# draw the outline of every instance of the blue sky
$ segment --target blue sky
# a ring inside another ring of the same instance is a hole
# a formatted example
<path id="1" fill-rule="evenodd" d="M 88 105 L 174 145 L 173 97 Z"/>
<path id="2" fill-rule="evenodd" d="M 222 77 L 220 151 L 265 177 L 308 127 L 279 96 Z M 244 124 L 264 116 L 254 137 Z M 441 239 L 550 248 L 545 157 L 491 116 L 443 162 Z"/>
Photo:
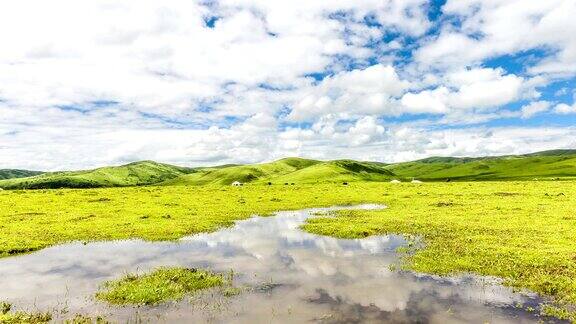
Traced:
<path id="1" fill-rule="evenodd" d="M 0 168 L 23 168 L 49 170 L 87 168 L 146 159 L 192 166 L 228 163 L 256 163 L 292 156 L 322 159 L 347 158 L 388 162 L 397 162 L 433 156 L 472 156 L 514 154 L 557 148 L 576 148 L 576 2 L 572 0 L 460 0 L 436 1 L 414 0 L 298 0 L 290 1 L 250 0 L 197 1 L 131 1 L 91 0 L 81 3 L 71 0 L 24 0 L 0 4 L 0 39 L 4 47 L 0 54 Z"/>

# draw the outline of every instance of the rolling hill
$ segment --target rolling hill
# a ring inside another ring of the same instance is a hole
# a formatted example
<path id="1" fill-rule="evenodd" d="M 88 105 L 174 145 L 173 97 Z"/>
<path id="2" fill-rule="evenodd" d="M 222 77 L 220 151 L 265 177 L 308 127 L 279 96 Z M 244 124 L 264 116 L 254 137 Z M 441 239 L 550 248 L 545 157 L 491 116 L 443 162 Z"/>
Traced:
<path id="1" fill-rule="evenodd" d="M 531 180 L 535 178 L 555 178 L 576 177 L 576 150 L 554 150 L 522 155 L 470 158 L 434 157 L 410 162 L 387 165 L 387 169 L 402 178 L 417 178 L 421 180 L 437 181 L 450 179 L 455 180 Z"/>
<path id="2" fill-rule="evenodd" d="M 15 169 L 0 169 L 0 180 L 18 178 L 28 177 L 38 175 L 44 173 L 39 171 L 34 171 Z"/>
<path id="3" fill-rule="evenodd" d="M 194 171 L 194 169 L 174 166 L 166 164 L 157 163 L 152 161 L 141 161 L 115 167 L 105 167 L 91 170 L 58 172 L 45 173 L 31 177 L 0 180 L 0 188 L 7 189 L 39 189 L 62 188 L 86 188 L 105 187 L 128 186 L 145 185 L 159 183 Z"/>
<path id="4" fill-rule="evenodd" d="M 169 185 L 228 185 L 236 181 L 244 183 L 250 182 L 259 183 L 305 183 L 328 182 L 373 181 L 385 181 L 395 177 L 392 172 L 384 168 L 385 164 L 374 162 L 360 162 L 351 160 L 321 161 L 298 158 L 287 158 L 269 163 L 219 168 L 209 168 L 201 169 L 197 172 L 176 178 L 162 184 Z"/>
<path id="5" fill-rule="evenodd" d="M 194 173 L 186 175 L 167 181 L 162 184 L 169 185 L 228 185 L 235 181 L 246 182 L 251 182 L 258 181 L 263 182 L 281 176 L 290 174 L 300 170 L 305 169 L 320 163 L 320 161 L 297 158 L 286 158 L 274 162 L 268 163 L 249 165 L 235 165 L 227 167 L 221 167 L 199 169 Z"/>
<path id="6" fill-rule="evenodd" d="M 413 179 L 428 181 L 470 181 L 493 180 L 545 180 L 561 178 L 576 178 L 576 150 L 555 150 L 523 155 L 469 158 L 441 157 L 433 157 L 410 162 L 390 164 L 349 160 L 322 161 L 298 158 L 287 158 L 268 163 L 245 165 L 225 165 L 201 168 L 187 168 L 147 161 L 138 162 L 116 167 L 106 167 L 92 170 L 48 173 L 22 178 L 14 178 L 0 181 L 0 189 L 80 188 L 150 185 L 229 185 L 235 181 L 246 183 L 264 184 L 270 182 L 274 184 L 296 183 L 300 184 L 325 182 L 388 181 L 395 179 L 405 181 Z"/>
<path id="7" fill-rule="evenodd" d="M 350 160 L 337 160 L 317 163 L 309 167 L 301 169 L 291 173 L 271 178 L 266 180 L 271 182 L 284 183 L 306 183 L 329 182 L 375 181 L 387 181 L 395 177 L 392 171 L 385 169 L 385 164 L 374 162 L 362 162 Z"/>

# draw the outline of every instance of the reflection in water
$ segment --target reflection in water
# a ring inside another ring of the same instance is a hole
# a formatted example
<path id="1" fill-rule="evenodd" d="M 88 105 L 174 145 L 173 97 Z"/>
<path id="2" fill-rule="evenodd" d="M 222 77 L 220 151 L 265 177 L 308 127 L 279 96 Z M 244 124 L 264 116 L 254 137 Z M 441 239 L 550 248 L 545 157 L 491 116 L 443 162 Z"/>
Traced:
<path id="1" fill-rule="evenodd" d="M 377 236 L 355 240 L 344 240 L 310 234 L 300 231 L 299 227 L 311 214 L 330 209 L 312 209 L 294 212 L 281 212 L 272 217 L 256 217 L 238 222 L 234 227 L 217 232 L 187 237 L 178 242 L 146 242 L 135 240 L 83 244 L 75 243 L 52 247 L 32 254 L 8 258 L 0 260 L 0 299 L 12 302 L 17 308 L 65 311 L 58 319 L 79 313 L 105 316 L 109 319 L 123 322 L 143 319 L 155 322 L 224 322 L 228 323 L 293 322 L 314 321 L 330 323 L 401 322 L 459 323 L 478 322 L 537 322 L 538 317 L 519 308 L 515 305 L 539 305 L 536 296 L 520 295 L 495 283 L 471 277 L 443 279 L 389 270 L 389 266 L 398 261 L 394 250 L 405 243 L 401 236 Z M 103 281 L 116 278 L 127 272 L 147 271 L 159 266 L 203 267 L 222 272 L 233 270 L 237 274 L 235 284 L 257 287 L 232 298 L 226 298 L 209 291 L 184 301 L 152 308 L 112 307 L 93 300 L 93 295 Z M 375 205 L 360 205 L 352 208 L 381 208 Z"/>

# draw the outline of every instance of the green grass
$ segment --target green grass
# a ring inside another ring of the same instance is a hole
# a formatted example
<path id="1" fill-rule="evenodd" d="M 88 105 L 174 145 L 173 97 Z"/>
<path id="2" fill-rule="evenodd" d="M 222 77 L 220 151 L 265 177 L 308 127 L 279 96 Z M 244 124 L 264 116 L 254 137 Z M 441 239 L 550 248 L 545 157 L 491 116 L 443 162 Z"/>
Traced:
<path id="1" fill-rule="evenodd" d="M 407 253 L 402 266 L 416 271 L 443 275 L 467 272 L 504 278 L 507 285 L 528 289 L 554 298 L 559 305 L 576 304 L 576 181 L 502 182 L 400 183 L 355 182 L 348 186 L 327 183 L 291 186 L 255 184 L 242 187 L 190 186 L 172 186 L 109 188 L 81 190 L 0 191 L 0 256 L 6 256 L 37 250 L 60 242 L 141 238 L 149 240 L 171 240 L 190 234 L 215 230 L 255 214 L 266 215 L 278 210 L 370 202 L 387 204 L 390 208 L 380 211 L 345 211 L 335 218 L 315 218 L 305 225 L 305 230 L 318 234 L 349 238 L 390 233 L 399 233 L 422 237 L 425 248 Z"/>
<path id="2" fill-rule="evenodd" d="M 115 167 L 106 167 L 92 170 L 63 172 L 46 173 L 31 177 L 0 180 L 0 188 L 9 189 L 27 189 L 82 188 L 109 187 L 122 186 L 134 186 L 158 183 L 192 172 L 192 169 L 179 167 L 148 161 L 142 161 L 128 164 L 123 166 Z"/>
<path id="3" fill-rule="evenodd" d="M 141 275 L 130 274 L 118 280 L 106 282 L 103 287 L 103 291 L 98 292 L 95 298 L 116 305 L 154 305 L 169 301 L 176 301 L 181 300 L 184 296 L 189 295 L 200 290 L 225 285 L 225 280 L 222 275 L 203 270 L 182 268 L 160 268 L 150 273 Z"/>
<path id="4" fill-rule="evenodd" d="M 277 210 L 297 209 L 316 206 L 327 206 L 338 203 L 357 203 L 373 200 L 381 200 L 382 196 L 376 191 L 368 194 L 360 187 L 322 184 L 305 186 L 261 185 L 248 185 L 243 187 L 181 186 L 134 187 L 118 188 L 39 190 L 9 190 L 0 192 L 0 257 L 37 250 L 60 242 L 143 238 L 149 240 L 168 240 L 177 239 L 185 235 L 216 230 L 224 226 L 231 226 L 235 220 L 243 219 L 255 214 L 269 214 Z"/>
<path id="5" fill-rule="evenodd" d="M 0 180 L 7 179 L 16 178 L 20 178 L 34 176 L 38 175 L 43 173 L 44 172 L 36 171 L 23 170 L 15 169 L 0 169 Z"/>
<path id="6" fill-rule="evenodd" d="M 0 302 L 0 324 L 39 324 L 51 322 L 52 316 L 50 313 L 29 313 L 20 311 L 16 312 L 11 312 L 12 305 L 5 302 Z"/>
<path id="7" fill-rule="evenodd" d="M 80 314 L 76 314 L 73 318 L 65 320 L 64 323 L 67 324 L 107 324 L 111 323 L 101 316 L 92 317 Z"/>
<path id="8" fill-rule="evenodd" d="M 430 183 L 411 187 L 407 184 L 386 194 L 387 209 L 379 211 L 345 211 L 338 213 L 339 217 L 321 217 L 310 219 L 302 228 L 313 233 L 344 238 L 359 238 L 372 235 L 392 233 L 405 234 L 423 239 L 424 248 L 409 250 L 403 260 L 403 268 L 419 272 L 446 275 L 461 273 L 472 273 L 504 278 L 507 285 L 518 288 L 526 288 L 546 296 L 552 296 L 559 305 L 576 304 L 576 211 L 576 182 L 549 182 L 536 184 L 528 182 L 487 182 L 483 183 Z M 574 312 L 570 318 L 576 319 Z"/>

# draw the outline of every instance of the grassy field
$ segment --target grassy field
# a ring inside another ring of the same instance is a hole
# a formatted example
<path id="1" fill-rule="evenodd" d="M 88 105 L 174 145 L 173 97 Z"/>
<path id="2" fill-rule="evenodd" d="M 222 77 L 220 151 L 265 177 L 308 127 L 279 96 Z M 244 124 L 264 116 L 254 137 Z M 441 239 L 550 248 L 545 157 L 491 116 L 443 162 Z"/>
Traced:
<path id="1" fill-rule="evenodd" d="M 345 186 L 338 184 L 294 185 L 247 185 L 243 187 L 171 186 L 68 190 L 0 191 L 0 255 L 4 257 L 35 250 L 65 241 L 107 240 L 138 237 L 150 240 L 169 240 L 193 233 L 212 231 L 254 214 L 269 214 L 278 210 L 299 209 L 307 207 L 369 202 L 386 204 L 390 208 L 380 211 L 345 211 L 335 218 L 315 218 L 303 227 L 313 233 L 349 238 L 389 233 L 411 234 L 423 237 L 424 248 L 407 253 L 403 267 L 417 271 L 444 275 L 465 272 L 497 276 L 505 279 L 507 285 L 529 289 L 554 298 L 560 304 L 576 304 L 576 185 L 574 181 L 470 182 L 403 184 L 358 182 Z"/>

